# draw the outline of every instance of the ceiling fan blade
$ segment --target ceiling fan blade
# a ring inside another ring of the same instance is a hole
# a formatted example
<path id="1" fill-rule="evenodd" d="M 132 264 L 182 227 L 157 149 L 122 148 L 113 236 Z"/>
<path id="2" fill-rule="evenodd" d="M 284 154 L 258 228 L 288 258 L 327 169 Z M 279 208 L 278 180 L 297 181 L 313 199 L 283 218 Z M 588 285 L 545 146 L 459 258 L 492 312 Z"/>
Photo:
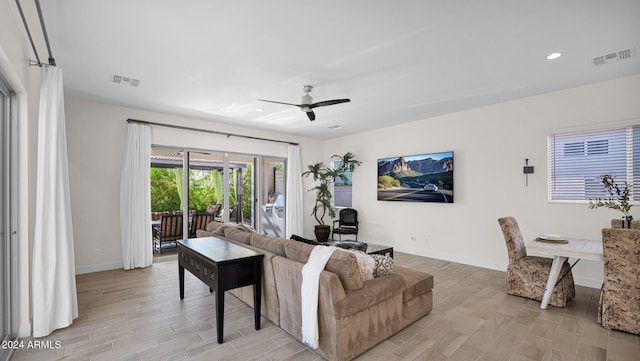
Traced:
<path id="1" fill-rule="evenodd" d="M 309 111 L 307 112 L 306 113 L 308 117 L 309 117 L 310 121 L 314 121 L 315 119 L 315 113 L 313 111 Z"/>
<path id="2" fill-rule="evenodd" d="M 273 103 L 280 104 L 289 105 L 298 107 L 302 107 L 301 105 L 289 103 L 276 101 L 260 99 L 257 99 L 260 101 Z"/>
<path id="3" fill-rule="evenodd" d="M 318 102 L 310 105 L 309 107 L 311 108 L 315 108 L 317 107 L 333 105 L 343 103 L 350 102 L 350 99 L 333 99 L 335 100 L 330 100 Z"/>

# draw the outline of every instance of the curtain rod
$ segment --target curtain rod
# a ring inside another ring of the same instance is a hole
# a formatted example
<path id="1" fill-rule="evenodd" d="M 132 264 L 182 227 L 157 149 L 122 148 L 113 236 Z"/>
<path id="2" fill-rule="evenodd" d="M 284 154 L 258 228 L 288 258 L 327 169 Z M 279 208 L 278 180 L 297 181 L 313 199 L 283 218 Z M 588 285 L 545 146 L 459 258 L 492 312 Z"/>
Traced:
<path id="1" fill-rule="evenodd" d="M 49 57 L 48 58 L 49 63 L 42 63 L 39 56 L 34 42 L 21 5 L 19 0 L 15 0 L 17 6 L 19 11 L 35 56 L 36 58 L 36 62 L 30 61 L 29 65 L 42 67 L 43 66 L 56 66 L 55 60 L 53 57 L 49 40 L 45 25 L 39 0 L 35 0 L 35 4 L 36 6 L 41 27 L 47 48 Z"/>
<path id="2" fill-rule="evenodd" d="M 297 146 L 299 143 L 285 141 L 252 136 L 226 132 L 188 127 L 161 123 L 145 121 L 133 119 L 127 119 L 127 123 L 142 124 L 172 128 L 191 131 L 201 132 L 219 135 L 223 135 L 228 138 L 232 136 L 237 137 L 256 140 L 288 144 Z"/>

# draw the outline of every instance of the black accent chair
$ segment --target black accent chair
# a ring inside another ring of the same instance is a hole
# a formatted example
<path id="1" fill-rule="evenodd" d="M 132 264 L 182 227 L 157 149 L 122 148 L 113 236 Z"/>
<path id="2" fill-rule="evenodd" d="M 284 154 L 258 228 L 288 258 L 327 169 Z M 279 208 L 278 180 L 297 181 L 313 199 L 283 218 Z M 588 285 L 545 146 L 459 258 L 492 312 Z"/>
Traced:
<path id="1" fill-rule="evenodd" d="M 192 218 L 190 223 L 190 227 L 189 238 L 196 238 L 196 230 L 205 230 L 207 225 L 214 220 L 215 214 L 206 212 L 197 212 L 192 215 Z"/>
<path id="2" fill-rule="evenodd" d="M 340 241 L 342 235 L 355 235 L 355 239 L 357 242 L 358 226 L 358 214 L 357 210 L 350 208 L 345 208 L 340 210 L 339 215 L 339 219 L 333 222 L 332 239 L 334 242 L 335 240 L 334 236 L 338 233 Z"/>
<path id="3" fill-rule="evenodd" d="M 153 233 L 154 252 L 156 251 L 161 254 L 165 248 L 177 248 L 176 240 L 183 239 L 183 214 L 176 214 L 174 215 L 162 215 L 161 220 L 160 227 L 153 228 Z"/>

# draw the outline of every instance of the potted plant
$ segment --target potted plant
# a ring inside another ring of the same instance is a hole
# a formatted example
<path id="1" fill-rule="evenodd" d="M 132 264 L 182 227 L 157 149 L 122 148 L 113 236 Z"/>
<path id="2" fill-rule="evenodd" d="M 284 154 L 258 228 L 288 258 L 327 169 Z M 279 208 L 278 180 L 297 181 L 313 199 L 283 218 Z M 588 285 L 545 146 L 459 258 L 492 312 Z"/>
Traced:
<path id="1" fill-rule="evenodd" d="M 356 160 L 353 153 L 348 152 L 341 156 L 337 155 L 333 155 L 330 159 L 338 161 L 333 163 L 341 165 L 338 167 L 327 167 L 320 161 L 307 166 L 308 170 L 301 174 L 305 177 L 313 176 L 313 180 L 320 183 L 307 191 L 315 191 L 315 203 L 311 213 L 318 223 L 314 230 L 317 240 L 321 242 L 327 242 L 330 232 L 330 226 L 324 223 L 324 217 L 328 214 L 331 218 L 335 218 L 335 209 L 331 203 L 332 196 L 331 191 L 331 185 L 338 178 L 347 181 L 343 173 L 348 170 L 353 171 L 357 166 L 362 165 L 360 161 Z"/>
<path id="2" fill-rule="evenodd" d="M 604 186 L 605 190 L 609 197 L 605 199 L 598 198 L 594 201 L 590 199 L 589 204 L 589 209 L 595 209 L 601 207 L 617 210 L 623 213 L 623 227 L 626 219 L 628 229 L 631 228 L 631 222 L 633 218 L 629 213 L 632 206 L 629 202 L 631 189 L 630 185 L 625 181 L 624 186 L 621 190 L 620 186 L 615 181 L 615 179 L 610 175 L 605 174 L 601 176 L 601 182 Z"/>

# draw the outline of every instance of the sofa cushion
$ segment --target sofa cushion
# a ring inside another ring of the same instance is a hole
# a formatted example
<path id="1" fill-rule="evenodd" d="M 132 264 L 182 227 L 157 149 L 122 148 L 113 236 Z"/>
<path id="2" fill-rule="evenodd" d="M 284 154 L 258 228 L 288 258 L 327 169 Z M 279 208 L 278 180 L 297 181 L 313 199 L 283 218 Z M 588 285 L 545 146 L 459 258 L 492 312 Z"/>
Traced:
<path id="1" fill-rule="evenodd" d="M 239 242 L 245 244 L 250 244 L 250 238 L 253 233 L 245 231 L 244 229 L 238 227 L 234 227 L 230 226 L 224 228 L 224 236 L 231 239 Z"/>
<path id="2" fill-rule="evenodd" d="M 324 269 L 338 275 L 345 289 L 353 290 L 362 288 L 363 282 L 359 269 L 356 257 L 352 253 L 336 251 L 331 256 Z M 304 243 L 291 240 L 286 240 L 284 247 L 286 257 L 297 261 L 303 263 L 307 262 L 314 246 Z"/>
<path id="3" fill-rule="evenodd" d="M 364 252 L 356 250 L 350 249 L 341 249 L 341 251 L 352 253 L 356 258 L 358 263 L 358 267 L 363 281 L 370 280 L 374 278 L 374 271 L 376 266 L 376 262 L 372 256 Z"/>
<path id="4" fill-rule="evenodd" d="M 213 221 L 206 225 L 206 231 L 210 232 L 215 236 L 225 236 L 224 232 L 226 228 L 235 226 L 235 224 L 227 223 L 223 223 L 215 221 Z"/>
<path id="5" fill-rule="evenodd" d="M 212 232 L 209 232 L 205 230 L 196 230 L 196 236 L 197 238 L 208 237 L 213 237 L 217 236 Z"/>
<path id="6" fill-rule="evenodd" d="M 394 297 L 401 298 L 402 292 L 407 282 L 400 275 L 388 275 L 388 276 L 376 278 L 365 282 L 365 286 L 362 289 L 345 291 L 347 297 L 341 300 L 335 305 L 336 313 L 336 318 L 341 319 L 363 311 L 371 307 L 377 307 L 384 301 Z"/>
<path id="7" fill-rule="evenodd" d="M 398 266 L 396 266 L 394 270 L 394 275 L 399 275 L 406 281 L 406 287 L 403 293 L 403 303 L 407 303 L 414 298 L 422 294 L 430 292 L 434 286 L 433 276 L 429 274 Z"/>
<path id="8" fill-rule="evenodd" d="M 284 246 L 287 240 L 285 239 L 272 237 L 255 233 L 250 233 L 250 240 L 249 244 L 262 249 L 272 252 L 281 256 L 285 256 L 285 248 Z"/>

